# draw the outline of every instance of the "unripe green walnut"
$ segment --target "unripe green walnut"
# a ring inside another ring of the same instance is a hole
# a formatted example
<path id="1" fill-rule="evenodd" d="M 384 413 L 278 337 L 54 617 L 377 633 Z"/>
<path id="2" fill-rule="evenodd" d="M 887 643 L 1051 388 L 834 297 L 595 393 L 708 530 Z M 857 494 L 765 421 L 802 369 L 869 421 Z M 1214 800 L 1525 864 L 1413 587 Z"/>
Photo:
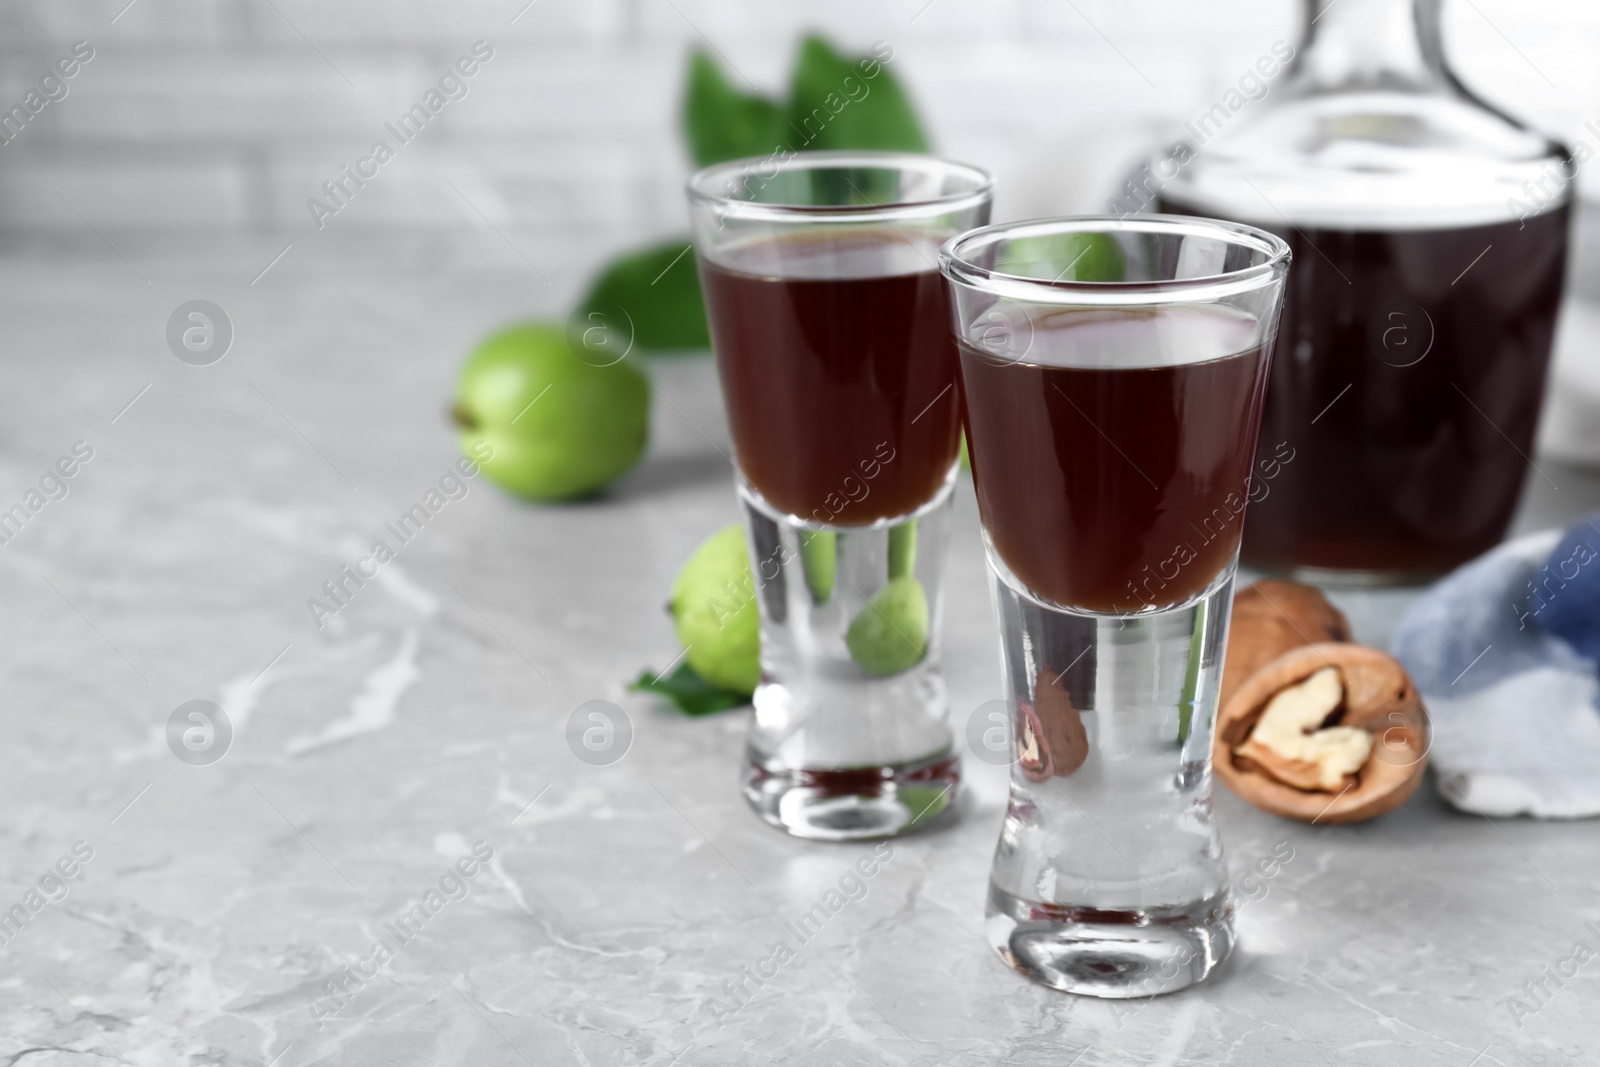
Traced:
<path id="1" fill-rule="evenodd" d="M 682 567 L 674 582 L 668 607 L 678 639 L 686 650 L 686 661 L 703 678 L 716 686 L 748 696 L 760 681 L 760 635 L 754 583 L 743 531 L 737 523 L 722 528 L 701 544 Z"/>
<path id="2" fill-rule="evenodd" d="M 459 444 L 465 456 L 489 455 L 480 464 L 486 478 L 517 496 L 536 501 L 560 501 L 593 494 L 618 479 L 638 462 L 648 441 L 651 390 L 647 376 L 629 363 L 600 366 L 575 354 L 564 329 L 556 323 L 527 323 L 507 328 L 482 341 L 461 369 L 451 414 L 460 429 Z"/>
<path id="3" fill-rule="evenodd" d="M 926 594 L 921 584 L 913 577 L 894 578 L 876 592 L 850 623 L 845 641 L 852 658 L 870 675 L 885 676 L 903 672 L 922 660 L 927 651 L 930 617 Z"/>

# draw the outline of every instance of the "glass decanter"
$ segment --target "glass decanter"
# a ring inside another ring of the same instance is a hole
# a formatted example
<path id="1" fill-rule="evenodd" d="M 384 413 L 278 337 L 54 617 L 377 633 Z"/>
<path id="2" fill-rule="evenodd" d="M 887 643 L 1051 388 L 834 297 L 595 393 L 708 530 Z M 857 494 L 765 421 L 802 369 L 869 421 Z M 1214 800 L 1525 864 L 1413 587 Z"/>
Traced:
<path id="1" fill-rule="evenodd" d="M 1253 69 L 1262 94 L 1233 92 L 1186 128 L 1187 138 L 1147 165 L 1143 180 L 1163 211 L 1225 218 L 1271 229 L 1291 243 L 1293 260 L 1261 434 L 1242 553 L 1247 564 L 1325 581 L 1359 584 L 1416 581 L 1446 571 L 1487 550 L 1503 537 L 1528 474 L 1564 275 L 1574 165 L 1566 149 L 1473 96 L 1443 57 L 1439 0 L 1307 0 L 1304 40 L 1279 75 L 1282 44 Z"/>

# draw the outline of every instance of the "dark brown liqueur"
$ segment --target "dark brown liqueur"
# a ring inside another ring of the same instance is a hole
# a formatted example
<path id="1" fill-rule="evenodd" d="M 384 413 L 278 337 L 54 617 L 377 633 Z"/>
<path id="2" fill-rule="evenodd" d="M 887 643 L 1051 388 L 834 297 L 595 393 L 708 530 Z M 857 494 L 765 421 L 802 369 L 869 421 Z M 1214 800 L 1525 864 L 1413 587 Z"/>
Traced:
<path id="1" fill-rule="evenodd" d="M 1245 560 L 1270 569 L 1314 568 L 1424 575 L 1444 572 L 1493 547 L 1504 535 L 1527 476 L 1563 281 L 1569 211 L 1565 208 L 1519 222 L 1451 229 L 1396 231 L 1350 231 L 1300 227 L 1282 234 L 1294 251 L 1261 438 L 1267 445 L 1288 440 L 1295 452 L 1265 497 L 1252 504 L 1244 541 Z"/>
<path id="2" fill-rule="evenodd" d="M 739 469 L 752 486 L 781 512 L 824 523 L 853 526 L 908 514 L 929 501 L 944 483 L 957 457 L 959 425 L 955 346 L 950 334 L 945 282 L 932 267 L 935 245 L 913 245 L 894 232 L 860 232 L 773 240 L 720 252 L 725 262 L 701 265 L 710 325 Z"/>
<path id="3" fill-rule="evenodd" d="M 1038 323 L 1027 362 L 1005 363 L 962 343 L 961 369 L 972 470 L 984 528 L 997 555 L 1027 590 L 1049 603 L 1098 612 L 1131 612 L 1178 603 L 1203 591 L 1232 560 L 1240 541 L 1270 347 L 1252 346 L 1257 334 L 1255 321 L 1206 308 L 1180 308 L 1158 312 L 1065 311 Z"/>

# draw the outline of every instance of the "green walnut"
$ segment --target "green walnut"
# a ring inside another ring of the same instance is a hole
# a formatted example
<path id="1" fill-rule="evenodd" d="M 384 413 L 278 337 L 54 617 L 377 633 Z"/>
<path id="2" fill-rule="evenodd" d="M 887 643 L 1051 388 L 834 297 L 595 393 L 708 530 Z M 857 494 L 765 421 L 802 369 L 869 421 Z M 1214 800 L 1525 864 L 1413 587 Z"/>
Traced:
<path id="1" fill-rule="evenodd" d="M 760 633 L 756 593 L 743 531 L 737 523 L 725 526 L 702 543 L 683 566 L 673 584 L 668 609 L 688 664 L 705 680 L 724 689 L 747 696 L 753 692 L 760 679 Z"/>
<path id="2" fill-rule="evenodd" d="M 598 366 L 574 354 L 566 331 L 561 325 L 532 323 L 510 327 L 485 340 L 470 356 L 460 372 L 452 415 L 459 428 L 459 442 L 464 454 L 479 458 L 485 477 L 516 496 L 537 501 L 560 501 L 596 493 L 631 469 L 641 457 L 648 441 L 651 387 L 644 373 L 626 363 Z"/>
<path id="3" fill-rule="evenodd" d="M 846 634 L 845 643 L 852 657 L 868 674 L 887 677 L 907 670 L 923 660 L 927 650 L 930 620 L 928 601 L 922 585 L 914 578 L 907 576 L 892 579 L 875 593 L 851 621 Z"/>

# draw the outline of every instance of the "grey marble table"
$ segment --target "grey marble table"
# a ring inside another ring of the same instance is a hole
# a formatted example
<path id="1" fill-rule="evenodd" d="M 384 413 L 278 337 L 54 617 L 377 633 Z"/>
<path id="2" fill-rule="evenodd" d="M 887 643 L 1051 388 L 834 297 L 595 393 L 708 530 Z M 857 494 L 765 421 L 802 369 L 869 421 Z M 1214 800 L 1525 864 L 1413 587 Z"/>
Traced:
<path id="1" fill-rule="evenodd" d="M 1546 977 L 1582 939 L 1600 948 L 1600 834 L 1593 823 L 1492 822 L 1451 812 L 1427 788 L 1399 813 L 1355 828 L 1302 827 L 1219 796 L 1220 821 L 1235 869 L 1289 848 L 1294 854 L 1239 912 L 1240 950 L 1211 983 L 1158 1001 L 1110 1003 L 1062 995 L 1022 982 L 989 951 L 979 927 L 985 880 L 1005 798 L 1004 770 L 971 762 L 958 822 L 894 844 L 865 887 L 768 980 L 729 992 L 869 848 L 794 842 L 756 822 L 736 791 L 746 712 L 692 721 L 624 692 L 624 681 L 678 652 L 662 606 L 673 572 L 701 537 L 736 516 L 717 397 L 705 360 L 659 365 L 652 456 L 603 500 L 558 509 L 521 506 L 475 481 L 319 630 L 305 603 L 450 470 L 456 454 L 442 414 L 460 356 L 484 330 L 547 302 L 532 276 L 268 279 L 146 284 L 120 264 L 0 270 L 5 388 L 0 395 L 0 512 L 21 501 L 76 446 L 93 452 L 0 549 L 4 745 L 0 747 L 0 911 L 0 1063 L 170 1065 L 585 1064 L 1325 1064 L 1447 1066 L 1600 1063 L 1600 962 L 1557 984 Z M 998 694 L 995 641 L 970 489 L 963 488 L 950 575 L 946 663 L 958 716 Z M 234 325 L 232 350 L 211 367 L 181 364 L 164 340 L 170 312 L 195 296 L 218 302 Z M 624 706 L 634 734 L 627 756 L 607 767 L 581 763 L 564 739 L 572 710 L 595 698 Z M 1532 483 L 1518 527 L 1545 526 L 1600 504 L 1597 478 L 1549 465 Z M 233 733 L 220 761 L 186 764 L 168 747 L 168 717 L 191 699 L 222 705 Z M 1366 640 L 1382 642 L 1406 594 L 1343 597 Z"/>

